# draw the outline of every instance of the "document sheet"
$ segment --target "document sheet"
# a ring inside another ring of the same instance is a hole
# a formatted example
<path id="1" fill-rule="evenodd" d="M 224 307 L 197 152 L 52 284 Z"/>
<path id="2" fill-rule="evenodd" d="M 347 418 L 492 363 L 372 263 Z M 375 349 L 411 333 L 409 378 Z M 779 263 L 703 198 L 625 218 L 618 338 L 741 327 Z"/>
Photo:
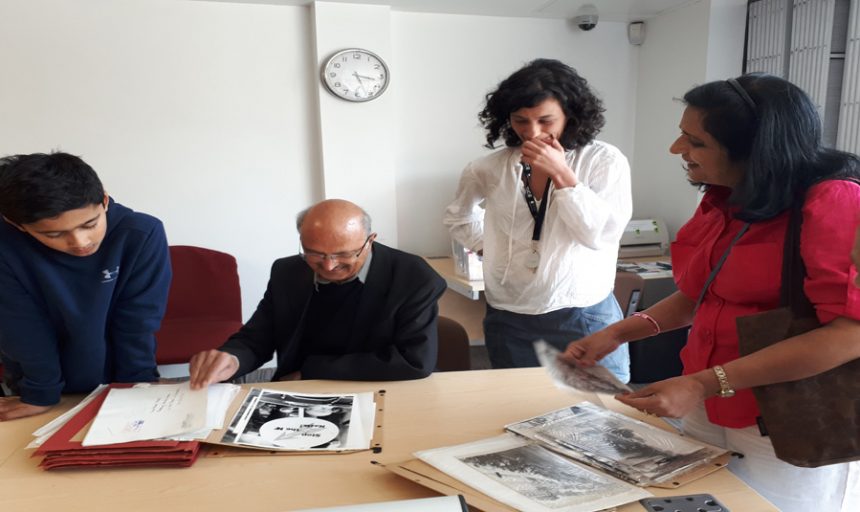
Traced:
<path id="1" fill-rule="evenodd" d="M 207 411 L 207 389 L 192 391 L 187 383 L 160 385 L 140 385 L 131 388 L 111 389 L 83 441 L 82 446 L 91 446 L 112 444 L 169 437 L 203 429 L 206 425 Z"/>

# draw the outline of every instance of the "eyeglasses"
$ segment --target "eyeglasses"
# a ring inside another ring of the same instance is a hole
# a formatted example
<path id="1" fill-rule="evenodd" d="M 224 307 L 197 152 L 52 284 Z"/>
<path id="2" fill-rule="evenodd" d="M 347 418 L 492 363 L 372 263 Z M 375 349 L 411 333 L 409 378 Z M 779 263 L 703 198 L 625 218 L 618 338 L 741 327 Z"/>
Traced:
<path id="1" fill-rule="evenodd" d="M 359 249 L 351 251 L 347 251 L 339 253 L 329 254 L 315 252 L 306 250 L 302 247 L 300 247 L 300 255 L 306 262 L 319 263 L 329 259 L 334 262 L 343 263 L 351 262 L 358 259 L 365 248 L 371 240 L 375 238 L 376 233 L 371 233 L 366 239 L 364 243 Z"/>

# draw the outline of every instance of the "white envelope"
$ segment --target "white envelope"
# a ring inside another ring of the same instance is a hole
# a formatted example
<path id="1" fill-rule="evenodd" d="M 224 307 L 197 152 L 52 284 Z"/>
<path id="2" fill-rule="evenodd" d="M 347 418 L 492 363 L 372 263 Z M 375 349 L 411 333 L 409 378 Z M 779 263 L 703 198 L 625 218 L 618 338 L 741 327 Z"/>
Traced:
<path id="1" fill-rule="evenodd" d="M 207 412 L 207 389 L 192 391 L 187 382 L 179 384 L 151 385 L 120 389 L 111 389 L 99 411 L 82 443 L 83 447 L 154 439 L 178 435 L 202 429 L 206 426 Z"/>

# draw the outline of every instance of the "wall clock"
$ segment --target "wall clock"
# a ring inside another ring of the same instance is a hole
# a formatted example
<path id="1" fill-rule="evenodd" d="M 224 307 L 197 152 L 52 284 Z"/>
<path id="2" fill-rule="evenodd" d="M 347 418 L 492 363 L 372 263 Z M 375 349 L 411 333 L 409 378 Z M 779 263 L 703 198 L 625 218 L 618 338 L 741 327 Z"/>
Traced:
<path id="1" fill-rule="evenodd" d="M 323 66 L 321 78 L 328 90 L 338 97 L 352 102 L 364 102 L 374 99 L 383 93 L 389 84 L 389 69 L 381 57 L 367 50 L 356 48 L 352 48 L 336 52 Z"/>

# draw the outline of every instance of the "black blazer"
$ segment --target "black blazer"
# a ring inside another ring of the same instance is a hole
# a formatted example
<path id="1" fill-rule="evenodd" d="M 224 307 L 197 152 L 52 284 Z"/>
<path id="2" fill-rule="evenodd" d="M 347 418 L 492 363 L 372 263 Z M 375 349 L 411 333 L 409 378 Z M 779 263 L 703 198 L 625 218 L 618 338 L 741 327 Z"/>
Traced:
<path id="1" fill-rule="evenodd" d="M 437 301 L 446 288 L 446 282 L 421 258 L 374 242 L 372 246 L 373 254 L 358 311 L 355 329 L 348 340 L 346 353 L 334 356 L 311 355 L 300 361 L 304 319 L 314 288 L 314 271 L 297 255 L 274 261 L 266 293 L 250 320 L 222 346 L 222 350 L 237 356 L 240 366 L 235 378 L 256 369 L 271 359 L 273 352 L 277 352 L 277 368 L 273 380 L 298 370 L 304 379 L 367 380 L 402 380 L 424 378 L 434 370 L 437 358 Z"/>

